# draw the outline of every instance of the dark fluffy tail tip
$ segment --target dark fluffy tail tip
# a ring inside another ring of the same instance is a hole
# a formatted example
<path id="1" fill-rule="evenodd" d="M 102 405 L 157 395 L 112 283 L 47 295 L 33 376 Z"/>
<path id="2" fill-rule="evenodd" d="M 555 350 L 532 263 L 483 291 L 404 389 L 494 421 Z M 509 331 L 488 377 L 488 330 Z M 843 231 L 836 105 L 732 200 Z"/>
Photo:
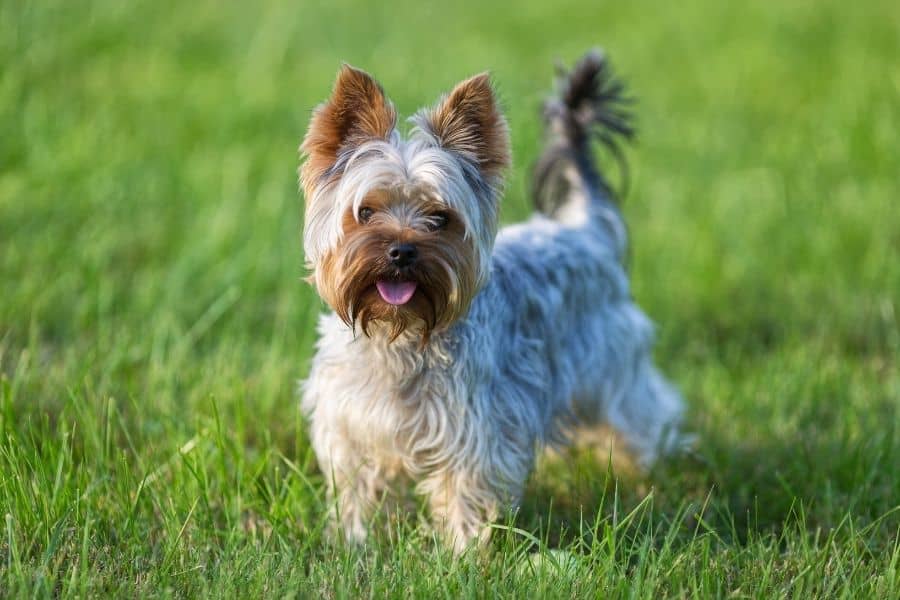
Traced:
<path id="1" fill-rule="evenodd" d="M 569 164 L 577 167 L 585 183 L 610 200 L 614 199 L 617 195 L 597 167 L 592 149 L 591 140 L 599 142 L 617 161 L 622 182 L 620 192 L 628 189 L 628 171 L 621 142 L 633 139 L 635 132 L 631 111 L 632 99 L 627 93 L 624 83 L 615 76 L 607 58 L 601 50 L 593 49 L 585 54 L 570 71 L 557 64 L 557 93 L 544 103 L 544 116 L 550 139 L 547 147 L 535 167 L 533 185 L 534 200 L 539 210 L 552 215 L 559 204 L 565 201 L 565 188 L 567 184 L 561 176 L 564 165 Z"/>
<path id="2" fill-rule="evenodd" d="M 608 60 L 601 49 L 592 49 L 583 56 L 569 72 L 558 67 L 558 95 L 545 103 L 545 117 L 550 121 L 561 121 L 566 135 L 574 145 L 579 146 L 588 143 L 591 138 L 600 142 L 616 155 L 620 155 L 620 141 L 634 138 L 635 132 L 631 110 L 632 98 L 628 96 L 623 82 L 616 77 Z"/>

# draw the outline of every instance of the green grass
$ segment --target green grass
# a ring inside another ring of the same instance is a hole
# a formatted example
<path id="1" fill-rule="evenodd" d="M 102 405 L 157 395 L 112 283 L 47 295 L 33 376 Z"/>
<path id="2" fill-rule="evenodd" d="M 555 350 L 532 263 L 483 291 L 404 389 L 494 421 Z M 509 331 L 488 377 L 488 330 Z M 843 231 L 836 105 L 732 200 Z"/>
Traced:
<path id="1" fill-rule="evenodd" d="M 0 2 L 0 534 L 0 596 L 419 596 L 642 597 L 681 596 L 900 598 L 900 99 L 900 7 L 889 1 L 618 3 L 522 0 L 512 10 L 483 2 L 405 3 L 19 2 Z M 538 150 L 536 107 L 549 85 L 553 59 L 571 60 L 595 43 L 605 46 L 639 98 L 640 143 L 630 152 L 633 185 L 625 206 L 634 242 L 632 269 L 635 296 L 659 324 L 658 361 L 686 394 L 697 453 L 639 475 L 584 450 L 545 464 L 534 474 L 521 512 L 498 528 L 491 553 L 453 562 L 414 519 L 360 551 L 331 546 L 322 540 L 323 482 L 309 448 L 295 390 L 308 368 L 320 303 L 302 279 L 300 201 L 296 188 L 296 151 L 312 107 L 326 96 L 341 59 L 375 72 L 405 115 L 472 73 L 492 69 L 510 118 L 516 160 L 502 214 L 507 223 L 527 215 L 526 173 Z"/>

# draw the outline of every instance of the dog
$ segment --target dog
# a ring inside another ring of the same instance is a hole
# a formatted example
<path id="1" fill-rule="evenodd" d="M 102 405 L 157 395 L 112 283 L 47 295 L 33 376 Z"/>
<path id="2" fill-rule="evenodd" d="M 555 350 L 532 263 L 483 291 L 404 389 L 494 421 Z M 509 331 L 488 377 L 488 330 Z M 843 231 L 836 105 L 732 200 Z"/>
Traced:
<path id="1" fill-rule="evenodd" d="M 301 147 L 300 183 L 306 199 L 303 244 L 311 282 L 331 311 L 321 317 L 316 352 L 301 392 L 311 440 L 334 508 L 330 525 L 352 542 L 365 541 L 375 511 L 411 484 L 425 498 L 435 530 L 456 553 L 489 540 L 492 522 L 518 503 L 540 447 L 565 443 L 575 425 L 604 422 L 617 429 L 644 465 L 678 446 L 683 400 L 652 363 L 653 325 L 631 298 L 625 266 L 627 230 L 610 186 L 595 164 L 592 142 L 598 140 L 616 152 L 633 131 L 624 88 L 601 51 L 592 50 L 560 78 L 558 93 L 543 105 L 547 142 L 534 170 L 533 196 L 537 211 L 527 222 L 498 229 L 499 202 L 511 154 L 508 127 L 486 72 L 461 82 L 434 106 L 411 116 L 412 130 L 405 139 L 397 130 L 397 113 L 378 82 L 363 71 L 343 65 L 329 99 L 315 109 Z"/>

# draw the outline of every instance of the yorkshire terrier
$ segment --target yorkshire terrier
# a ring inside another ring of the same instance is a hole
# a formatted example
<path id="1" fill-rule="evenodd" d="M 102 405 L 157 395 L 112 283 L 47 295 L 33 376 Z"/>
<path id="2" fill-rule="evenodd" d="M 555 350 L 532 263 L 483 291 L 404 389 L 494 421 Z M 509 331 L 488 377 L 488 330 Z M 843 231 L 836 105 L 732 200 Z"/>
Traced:
<path id="1" fill-rule="evenodd" d="M 456 553 L 489 536 L 491 522 L 518 502 L 540 446 L 565 442 L 576 425 L 605 422 L 619 432 L 644 465 L 679 445 L 680 396 L 654 366 L 651 356 L 653 325 L 631 298 L 625 267 L 626 228 L 610 185 L 595 165 L 591 141 L 600 141 L 620 156 L 618 141 L 632 136 L 628 99 L 601 52 L 592 50 L 560 78 L 558 94 L 544 104 L 547 143 L 534 171 L 533 195 L 537 211 L 527 222 L 498 229 L 499 201 L 510 156 L 509 131 L 486 73 L 461 82 L 433 108 L 420 110 L 406 139 L 397 130 L 397 113 L 378 82 L 363 71 L 344 65 L 329 100 L 315 109 L 301 149 L 300 178 L 306 201 L 303 243 L 311 282 L 332 310 L 319 321 L 319 339 L 309 378 L 302 385 L 302 407 L 309 420 L 311 439 L 334 506 L 333 525 L 351 541 L 363 541 L 376 509 L 406 482 L 426 499 L 433 525 Z"/>

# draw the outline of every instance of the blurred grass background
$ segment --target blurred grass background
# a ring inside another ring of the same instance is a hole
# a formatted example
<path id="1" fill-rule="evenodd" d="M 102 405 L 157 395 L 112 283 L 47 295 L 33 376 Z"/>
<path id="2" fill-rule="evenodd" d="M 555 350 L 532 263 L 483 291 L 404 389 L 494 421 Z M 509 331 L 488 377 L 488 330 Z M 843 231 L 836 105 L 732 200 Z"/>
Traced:
<path id="1" fill-rule="evenodd" d="M 765 596 L 850 593 L 895 598 L 900 592 L 900 549 L 897 545 L 900 465 L 900 306 L 900 7 L 888 1 L 613 3 L 523 0 L 510 6 L 484 2 L 248 2 L 98 2 L 0 2 L 0 507 L 6 519 L 0 549 L 0 592 L 37 594 L 280 595 L 491 595 L 499 593 Z M 294 388 L 307 369 L 321 305 L 303 277 L 296 150 L 313 106 L 326 97 L 341 60 L 371 71 L 406 116 L 472 73 L 491 70 L 511 123 L 515 157 L 502 219 L 512 222 L 528 215 L 527 174 L 539 148 L 538 104 L 550 88 L 553 60 L 570 61 L 599 43 L 638 96 L 639 143 L 630 153 L 633 185 L 624 206 L 633 239 L 634 296 L 659 325 L 658 362 L 681 387 L 690 405 L 689 425 L 698 435 L 697 456 L 664 464 L 648 475 L 619 471 L 587 452 L 538 470 L 515 526 L 543 540 L 535 546 L 524 532 L 499 532 L 495 556 L 453 565 L 413 522 L 365 551 L 333 548 L 321 542 L 322 484 L 307 444 Z M 533 567 L 524 552 L 551 556 L 551 570 Z M 570 551 L 576 562 L 555 561 L 547 546 Z"/>

